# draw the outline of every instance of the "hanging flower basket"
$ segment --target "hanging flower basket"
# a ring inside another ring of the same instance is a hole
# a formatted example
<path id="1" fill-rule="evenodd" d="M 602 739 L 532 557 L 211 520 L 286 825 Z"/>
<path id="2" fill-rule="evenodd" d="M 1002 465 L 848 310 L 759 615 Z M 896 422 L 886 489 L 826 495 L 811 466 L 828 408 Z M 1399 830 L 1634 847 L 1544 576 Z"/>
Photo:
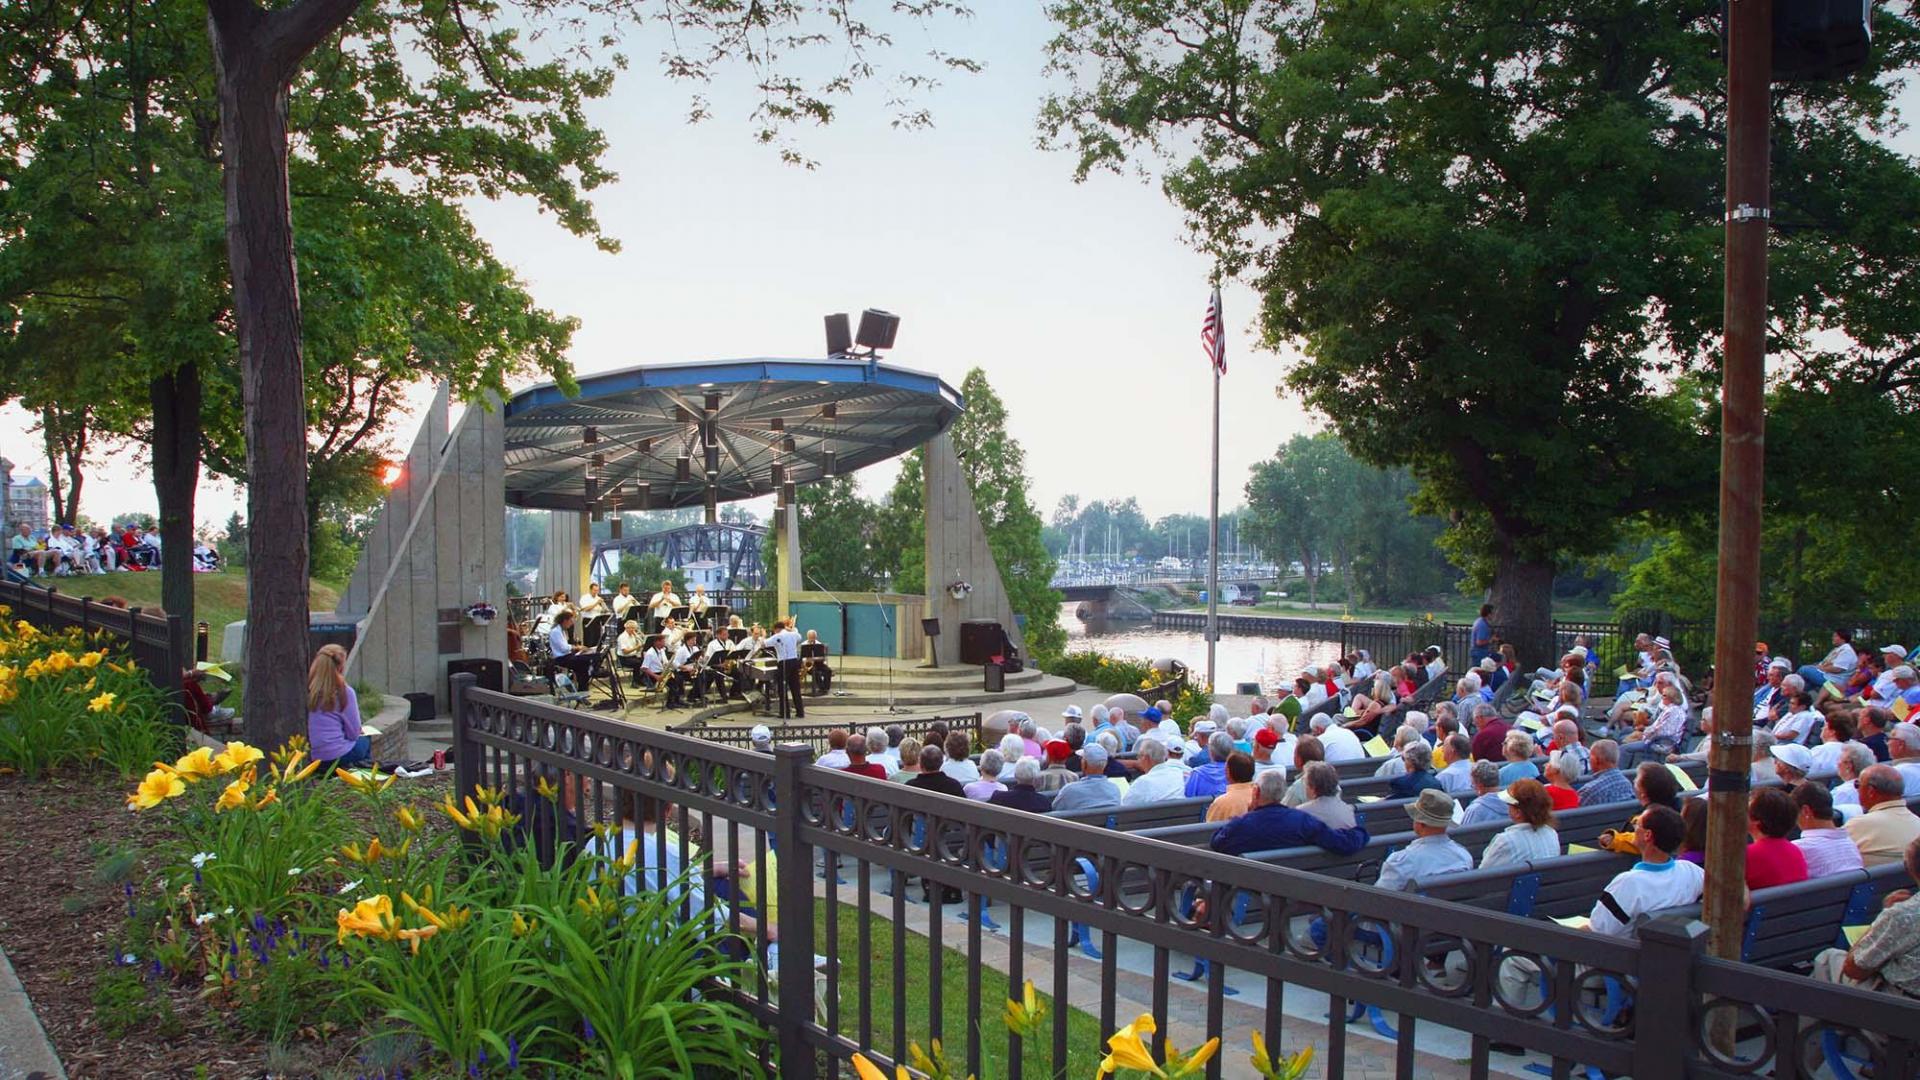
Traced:
<path id="1" fill-rule="evenodd" d="M 956 580 L 947 585 L 947 590 L 952 599 L 956 601 L 963 600 L 972 590 L 971 584 L 963 580 Z"/>
<path id="2" fill-rule="evenodd" d="M 484 600 L 471 605 L 465 610 L 465 614 L 472 623 L 479 626 L 486 626 L 496 617 L 498 613 L 496 608 Z"/>

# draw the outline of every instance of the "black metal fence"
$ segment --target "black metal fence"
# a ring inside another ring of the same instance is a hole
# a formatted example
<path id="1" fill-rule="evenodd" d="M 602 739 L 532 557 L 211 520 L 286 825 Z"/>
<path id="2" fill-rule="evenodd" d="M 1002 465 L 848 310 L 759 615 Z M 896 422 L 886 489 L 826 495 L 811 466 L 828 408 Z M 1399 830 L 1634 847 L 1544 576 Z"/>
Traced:
<path id="1" fill-rule="evenodd" d="M 9 606 L 15 619 L 23 619 L 42 630 L 62 630 L 76 626 L 89 633 L 104 633 L 122 640 L 134 662 L 146 671 L 151 681 L 172 701 L 178 702 L 183 668 L 189 664 L 186 625 L 180 616 L 155 614 L 136 607 L 124 608 L 98 603 L 90 597 L 69 595 L 41 585 L 0 580 L 0 603 Z"/>
<path id="2" fill-rule="evenodd" d="M 935 723 L 944 723 L 949 732 L 963 732 L 977 744 L 980 738 L 982 713 L 975 713 L 894 720 L 881 716 L 848 723 L 780 724 L 771 728 L 776 742 L 806 744 L 817 754 L 825 751 L 832 732 L 855 730 L 863 732 L 870 727 L 878 726 L 883 728 L 897 725 L 904 729 L 904 736 L 924 740 Z M 688 735 L 706 742 L 745 748 L 751 745 L 751 728 L 737 725 L 709 726 L 703 721 L 694 721 L 671 728 L 675 733 Z"/>
<path id="3" fill-rule="evenodd" d="M 1401 1077 L 1427 1072 L 1416 1038 L 1429 1025 L 1466 1035 L 1465 1071 L 1486 1078 L 1496 1040 L 1549 1058 L 1555 1078 L 1585 1066 L 1642 1080 L 1805 1075 L 1804 1063 L 1833 1037 L 1871 1035 L 1848 1043 L 1884 1078 L 1920 1072 L 1920 1004 L 1703 956 L 1699 923 L 1654 923 L 1636 941 L 1589 933 L 1128 834 L 810 767 L 811 750 L 799 744 L 759 753 L 474 689 L 471 676 L 455 677 L 456 785 L 465 792 L 484 782 L 527 798 L 535 778 L 559 778 L 579 819 L 563 826 L 579 837 L 637 798 L 669 806 L 644 872 L 664 883 L 670 834 L 686 868 L 777 857 L 779 966 L 730 991 L 770 1029 L 783 1078 L 838 1074 L 857 1050 L 891 1068 L 912 1043 L 943 1037 L 954 1071 L 979 1073 L 987 1046 L 1005 1050 L 1004 1076 L 1087 1074 L 1098 1060 L 1100 1039 L 1143 1010 L 1160 1018 L 1155 1051 L 1219 1035 L 1244 1048 L 1245 1026 L 1225 1023 L 1230 990 L 1265 992 L 1256 1020 L 1270 1048 L 1297 1049 L 1297 1025 L 1311 1024 L 1325 1076 L 1339 1078 L 1377 1054 Z M 1049 1020 L 1030 1045 L 998 1023 L 1003 992 L 1031 978 L 1052 999 Z M 1348 1019 L 1369 1009 L 1390 1043 L 1350 1040 Z M 1716 1050 L 1710 1037 L 1724 1026 L 1739 1033 L 1732 1051 Z M 549 819 L 535 842 L 550 851 L 558 826 Z M 773 937 L 762 923 L 753 943 L 767 956 Z M 1197 979 L 1181 984 L 1172 973 L 1198 961 Z M 1216 1079 L 1228 1049 L 1207 1065 Z"/>

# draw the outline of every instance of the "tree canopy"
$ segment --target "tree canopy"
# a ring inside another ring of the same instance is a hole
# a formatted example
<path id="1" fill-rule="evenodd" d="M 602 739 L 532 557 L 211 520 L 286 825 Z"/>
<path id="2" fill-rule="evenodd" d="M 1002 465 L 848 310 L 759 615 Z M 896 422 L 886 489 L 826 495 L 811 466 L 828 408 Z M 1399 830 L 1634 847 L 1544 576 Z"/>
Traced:
<path id="1" fill-rule="evenodd" d="M 1053 68 L 1065 84 L 1042 112 L 1047 139 L 1077 154 L 1079 175 L 1133 162 L 1159 169 L 1167 195 L 1186 212 L 1194 243 L 1261 291 L 1259 330 L 1267 347 L 1300 352 L 1285 379 L 1364 462 L 1408 466 L 1422 484 L 1421 507 L 1450 518 L 1450 550 L 1478 579 L 1490 581 L 1500 620 L 1530 634 L 1546 627 L 1553 570 L 1565 559 L 1610 551 L 1635 513 L 1711 505 L 1716 433 L 1699 397 L 1674 390 L 1688 374 L 1714 386 L 1721 294 L 1723 76 L 1718 2 L 1575 0 L 1547 10 L 1490 0 L 1283 2 L 1064 0 L 1054 4 Z M 1913 15 L 1880 7 L 1870 68 L 1844 82 L 1780 86 L 1775 92 L 1773 328 L 1791 378 L 1826 383 L 1890 367 L 1901 382 L 1918 373 L 1920 173 L 1874 137 L 1894 120 L 1891 96 L 1920 47 Z"/>

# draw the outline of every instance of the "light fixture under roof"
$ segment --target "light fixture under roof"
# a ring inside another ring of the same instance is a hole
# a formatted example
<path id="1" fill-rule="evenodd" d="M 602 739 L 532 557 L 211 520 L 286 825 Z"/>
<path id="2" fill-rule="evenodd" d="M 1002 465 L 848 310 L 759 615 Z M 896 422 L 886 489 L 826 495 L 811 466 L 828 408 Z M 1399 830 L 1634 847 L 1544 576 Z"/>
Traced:
<path id="1" fill-rule="evenodd" d="M 708 391 L 704 396 L 704 410 L 710 414 L 715 413 L 720 409 L 722 396 L 718 391 Z"/>
<path id="2" fill-rule="evenodd" d="M 779 432 L 784 431 L 785 427 L 784 419 L 779 417 L 774 417 L 769 422 L 770 431 Z"/>
<path id="3" fill-rule="evenodd" d="M 820 414 L 822 418 L 830 420 L 837 418 L 837 403 L 829 402 L 822 406 Z"/>
<path id="4" fill-rule="evenodd" d="M 595 445 L 598 441 L 598 429 L 593 426 L 586 426 L 583 431 L 583 443 L 587 445 Z"/>
<path id="5" fill-rule="evenodd" d="M 691 460 L 688 455 L 682 454 L 676 458 L 676 480 L 680 482 L 688 482 L 691 478 Z"/>
<path id="6" fill-rule="evenodd" d="M 829 449 L 823 452 L 822 457 L 823 471 L 824 475 L 830 477 L 835 475 L 837 460 L 837 452 Z"/>

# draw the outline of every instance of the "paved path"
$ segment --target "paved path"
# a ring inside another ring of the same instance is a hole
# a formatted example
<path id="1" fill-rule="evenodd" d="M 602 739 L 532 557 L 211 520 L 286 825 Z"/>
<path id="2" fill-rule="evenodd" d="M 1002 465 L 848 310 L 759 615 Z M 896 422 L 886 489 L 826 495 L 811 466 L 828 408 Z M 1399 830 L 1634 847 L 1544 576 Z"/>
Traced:
<path id="1" fill-rule="evenodd" d="M 37 1018 L 26 993 L 4 953 L 0 951 L 0 1080 L 65 1080 L 64 1069 Z"/>

